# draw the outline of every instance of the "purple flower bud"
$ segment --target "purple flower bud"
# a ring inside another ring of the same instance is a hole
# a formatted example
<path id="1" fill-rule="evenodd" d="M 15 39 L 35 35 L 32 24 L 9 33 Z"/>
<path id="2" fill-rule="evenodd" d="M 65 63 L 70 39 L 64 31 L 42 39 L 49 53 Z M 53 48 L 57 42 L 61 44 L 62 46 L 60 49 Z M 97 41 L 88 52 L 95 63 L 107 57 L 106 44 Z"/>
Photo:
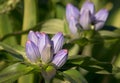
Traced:
<path id="1" fill-rule="evenodd" d="M 91 25 L 92 25 L 96 28 L 94 29 L 97 30 L 101 29 L 104 25 L 105 22 L 108 16 L 108 11 L 105 9 L 100 10 L 99 12 L 95 14 L 95 11 L 94 4 L 88 0 L 83 4 L 83 6 L 81 8 L 80 13 L 77 8 L 70 4 L 67 5 L 66 10 L 66 18 L 68 22 L 69 26 L 70 29 L 72 33 L 76 34 L 79 27 L 82 28 L 84 30 L 86 30 L 91 29 Z M 81 25 L 78 27 L 75 25 Z"/>
<path id="2" fill-rule="evenodd" d="M 57 68 L 61 67 L 66 61 L 67 57 L 67 50 L 61 50 L 63 45 L 64 38 L 62 33 L 60 32 L 54 35 L 51 40 L 49 38 L 47 34 L 43 33 L 36 32 L 30 31 L 28 37 L 29 35 L 28 39 L 31 39 L 27 41 L 26 44 L 26 54 L 28 58 L 32 63 L 36 63 L 40 61 L 42 61 L 42 64 L 52 63 L 51 62 L 56 65 Z M 49 78 L 49 75 L 53 72 L 49 71 L 51 72 L 48 71 L 44 71 L 47 73 L 45 74 L 49 74 L 48 76 Z M 62 51 L 59 51 L 60 50 Z"/>
<path id="3" fill-rule="evenodd" d="M 86 10 L 90 11 L 91 14 L 94 14 L 95 9 L 94 8 L 94 4 L 92 2 L 88 1 L 86 1 L 82 6 L 80 11 L 80 15 L 81 14 Z"/>
<path id="4" fill-rule="evenodd" d="M 76 25 L 77 25 L 78 21 L 74 19 L 69 21 L 69 25 L 70 31 L 74 34 L 76 34 L 78 29 Z"/>
<path id="5" fill-rule="evenodd" d="M 53 64 L 58 68 L 62 67 L 65 63 L 68 57 L 68 53 L 66 49 L 62 49 L 64 50 L 60 50 L 54 57 L 52 61 Z"/>
<path id="6" fill-rule="evenodd" d="M 63 34 L 60 32 L 59 32 L 53 36 L 51 40 L 53 41 L 54 50 L 54 54 L 55 54 L 60 50 L 61 50 L 63 45 L 64 39 Z"/>
<path id="7" fill-rule="evenodd" d="M 73 18 L 77 20 L 79 17 L 79 10 L 71 4 L 67 4 L 66 9 L 66 17 L 68 22 L 73 19 Z"/>
<path id="8" fill-rule="evenodd" d="M 31 31 L 30 31 L 28 35 L 28 40 L 32 41 L 35 45 L 37 45 L 38 39 L 38 38 L 35 32 Z"/>
<path id="9" fill-rule="evenodd" d="M 48 36 L 48 35 L 43 32 L 41 33 L 39 34 L 41 34 L 39 39 L 38 40 L 38 45 L 40 53 L 41 53 L 44 47 L 49 43 L 50 45 L 50 40 Z"/>
<path id="10" fill-rule="evenodd" d="M 90 29 L 91 21 L 91 14 L 89 10 L 87 9 L 83 11 L 80 18 L 80 23 L 83 29 L 86 30 Z"/>
<path id="11" fill-rule="evenodd" d="M 53 50 L 52 43 L 47 34 L 43 33 L 41 33 L 41 37 L 38 41 L 38 45 L 41 56 L 41 58 L 42 62 L 46 63 L 50 62 L 53 57 Z"/>
<path id="12" fill-rule="evenodd" d="M 28 58 L 31 62 L 37 62 L 38 60 L 39 58 L 40 60 L 40 55 L 38 47 L 31 41 L 28 40 L 26 43 L 26 54 Z"/>
<path id="13" fill-rule="evenodd" d="M 99 30 L 100 29 L 104 26 L 104 24 L 107 19 L 108 15 L 108 11 L 106 9 L 102 9 L 98 11 L 95 15 L 95 16 L 97 23 L 95 25 L 95 30 Z"/>
<path id="14" fill-rule="evenodd" d="M 42 62 L 47 63 L 48 63 L 52 60 L 53 56 L 53 49 L 51 45 L 49 44 L 47 44 L 43 49 L 41 53 L 41 58 Z"/>
<path id="15" fill-rule="evenodd" d="M 74 35 L 77 31 L 77 29 L 76 25 L 78 22 L 80 14 L 79 15 L 79 10 L 71 4 L 67 4 L 66 9 L 66 18 L 68 22 L 70 30 Z"/>
<path id="16" fill-rule="evenodd" d="M 38 38 L 41 38 L 41 33 L 39 32 L 35 32 Z"/>

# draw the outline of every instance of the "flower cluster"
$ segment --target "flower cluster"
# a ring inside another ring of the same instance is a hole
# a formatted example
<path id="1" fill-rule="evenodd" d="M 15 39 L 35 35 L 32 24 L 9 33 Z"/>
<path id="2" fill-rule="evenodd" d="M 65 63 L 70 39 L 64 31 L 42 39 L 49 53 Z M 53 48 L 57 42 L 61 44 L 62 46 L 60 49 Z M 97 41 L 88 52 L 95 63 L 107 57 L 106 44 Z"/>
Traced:
<path id="1" fill-rule="evenodd" d="M 79 28 L 85 30 L 89 30 L 91 26 L 92 25 L 93 25 L 95 30 L 98 30 L 102 28 L 103 27 L 106 20 L 108 16 L 108 12 L 107 9 L 103 9 L 99 10 L 95 15 L 95 11 L 94 4 L 92 2 L 88 1 L 86 1 L 81 8 L 80 12 L 76 7 L 75 8 L 72 4 L 68 3 L 70 4 L 67 4 L 66 9 L 66 18 L 68 22 L 70 30 L 71 30 L 71 32 L 75 34 Z"/>
<path id="2" fill-rule="evenodd" d="M 62 65 L 63 66 L 67 59 L 68 55 L 68 53 L 66 49 L 62 49 L 63 44 L 64 40 L 63 34 L 60 32 L 59 32 L 52 37 L 52 39 L 50 39 L 48 35 L 44 33 L 42 33 L 30 31 L 28 35 L 28 39 L 26 43 L 26 54 L 29 60 L 33 63 L 41 62 L 42 64 L 46 64 L 51 63 L 55 65 L 57 69 L 58 67 L 59 69 Z"/>

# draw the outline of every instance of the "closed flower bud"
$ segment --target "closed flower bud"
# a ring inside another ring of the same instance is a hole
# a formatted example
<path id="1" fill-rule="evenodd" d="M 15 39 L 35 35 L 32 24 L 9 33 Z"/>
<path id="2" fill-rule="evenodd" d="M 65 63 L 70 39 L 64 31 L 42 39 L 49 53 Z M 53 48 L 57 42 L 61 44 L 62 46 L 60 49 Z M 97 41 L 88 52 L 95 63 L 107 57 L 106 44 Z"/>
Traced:
<path id="1" fill-rule="evenodd" d="M 38 42 L 38 38 L 35 32 L 31 31 L 30 31 L 28 35 L 28 40 L 32 41 L 36 46 Z"/>
<path id="2" fill-rule="evenodd" d="M 35 32 L 39 40 L 40 37 L 41 39 L 41 33 L 39 32 Z"/>
<path id="3" fill-rule="evenodd" d="M 95 8 L 93 3 L 88 0 L 86 0 L 86 1 L 82 6 L 80 12 L 78 12 L 78 9 L 71 4 L 68 4 L 66 7 L 66 18 L 68 22 L 70 30 L 73 34 L 75 34 L 79 31 L 76 30 L 81 30 L 81 27 L 83 30 L 88 30 L 92 29 L 97 30 L 101 29 L 103 27 L 106 20 L 108 16 L 108 11 L 106 9 L 102 9 L 95 14 Z M 78 27 L 76 26 L 79 25 Z M 94 29 L 93 27 L 94 25 Z M 78 29 L 79 27 L 80 29 Z"/>
<path id="4" fill-rule="evenodd" d="M 40 64 L 43 70 L 42 71 L 43 77 L 50 79 L 55 75 L 56 71 L 56 70 L 53 66 L 53 65 L 51 66 L 50 67 L 51 63 L 55 65 L 54 66 L 57 68 L 61 68 L 59 67 L 63 66 L 67 59 L 68 54 L 67 50 L 63 49 L 65 50 L 61 50 L 63 45 L 64 39 L 63 34 L 60 32 L 59 32 L 52 37 L 52 39 L 49 39 L 49 36 L 47 34 L 43 33 L 35 32 L 31 31 L 30 30 L 28 39 L 31 39 L 27 41 L 26 44 L 26 53 L 27 57 L 31 63 Z M 47 69 L 46 67 L 47 65 Z"/>
<path id="5" fill-rule="evenodd" d="M 69 23 L 69 27 L 70 31 L 74 34 L 76 34 L 78 29 L 77 27 L 78 21 L 74 19 L 72 20 L 70 20 Z"/>
<path id="6" fill-rule="evenodd" d="M 79 10 L 71 4 L 67 4 L 66 9 L 66 18 L 69 24 L 70 31 L 74 34 L 77 32 L 77 28 L 76 25 L 78 22 L 80 14 L 79 15 Z"/>
<path id="7" fill-rule="evenodd" d="M 57 67 L 55 68 L 59 68 L 62 67 L 65 63 L 67 59 L 68 55 L 68 53 L 66 49 L 62 49 L 64 50 L 60 50 L 54 57 L 52 61 L 52 63 Z"/>
<path id="8" fill-rule="evenodd" d="M 88 1 L 86 1 L 82 6 L 80 12 L 81 15 L 85 10 L 87 10 L 92 14 L 94 14 L 95 9 L 94 8 L 94 4 L 92 2 Z"/>
<path id="9" fill-rule="evenodd" d="M 40 60 L 40 55 L 38 47 L 31 41 L 28 40 L 26 43 L 26 54 L 29 60 L 34 63 L 38 61 L 39 58 Z"/>
<path id="10" fill-rule="evenodd" d="M 52 40 L 54 47 L 54 54 L 55 54 L 60 50 L 61 50 L 63 45 L 64 39 L 63 34 L 60 32 L 59 32 L 53 36 L 51 40 Z"/>
<path id="11" fill-rule="evenodd" d="M 66 9 L 66 15 L 67 21 L 73 20 L 71 19 L 73 18 L 77 20 L 79 17 L 79 10 L 71 4 L 67 4 Z"/>
<path id="12" fill-rule="evenodd" d="M 95 25 L 95 29 L 97 30 L 101 29 L 104 25 L 104 24 L 107 19 L 109 13 L 108 12 L 106 9 L 103 9 L 99 10 L 95 15 L 95 19 L 96 17 L 97 23 Z"/>
<path id="13" fill-rule="evenodd" d="M 91 15 L 90 11 L 86 9 L 86 11 L 85 9 L 81 15 L 80 19 L 80 23 L 83 29 L 86 30 L 90 29 L 91 21 Z"/>
<path id="14" fill-rule="evenodd" d="M 41 56 L 41 58 L 42 62 L 47 63 L 51 61 L 53 57 L 53 50 L 52 43 L 47 34 L 43 33 L 41 33 L 41 37 L 38 41 L 38 45 Z"/>

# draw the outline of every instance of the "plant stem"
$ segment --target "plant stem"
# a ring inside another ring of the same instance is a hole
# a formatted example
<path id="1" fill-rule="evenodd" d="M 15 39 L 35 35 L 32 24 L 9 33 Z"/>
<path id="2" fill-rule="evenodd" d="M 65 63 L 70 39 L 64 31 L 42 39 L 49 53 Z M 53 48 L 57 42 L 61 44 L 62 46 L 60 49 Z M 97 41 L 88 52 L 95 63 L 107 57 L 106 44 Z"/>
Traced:
<path id="1" fill-rule="evenodd" d="M 24 0 L 24 12 L 23 25 L 23 30 L 22 28 L 23 32 L 25 30 L 31 29 L 30 28 L 35 26 L 36 24 L 37 18 L 36 14 L 37 16 L 36 8 L 37 10 L 36 5 L 36 0 Z M 24 47 L 27 37 L 27 35 L 23 35 L 21 41 L 21 45 L 23 45 Z"/>
<path id="2" fill-rule="evenodd" d="M 37 15 L 36 12 L 37 14 L 36 9 L 37 9 L 36 6 L 36 0 L 24 0 L 24 12 L 23 25 L 22 31 L 24 31 L 30 29 L 30 28 L 35 26 L 36 24 L 37 19 L 35 18 L 37 18 L 36 15 Z M 34 75 L 33 74 L 29 74 L 24 76 L 23 76 L 18 79 L 18 83 L 34 83 Z M 27 35 L 22 35 L 21 40 L 21 45 L 24 46 L 25 46 L 25 43 L 27 39 Z"/>

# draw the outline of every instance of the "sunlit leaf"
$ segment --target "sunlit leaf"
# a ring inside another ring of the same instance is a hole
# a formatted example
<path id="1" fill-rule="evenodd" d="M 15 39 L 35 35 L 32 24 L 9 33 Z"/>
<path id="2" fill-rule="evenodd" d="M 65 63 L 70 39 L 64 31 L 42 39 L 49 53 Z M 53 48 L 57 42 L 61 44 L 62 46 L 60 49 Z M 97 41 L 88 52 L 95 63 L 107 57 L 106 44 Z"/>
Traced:
<path id="1" fill-rule="evenodd" d="M 100 35 L 104 37 L 113 37 L 111 38 L 117 37 L 115 38 L 120 38 L 120 34 L 116 33 L 112 31 L 108 31 L 102 30 L 103 31 L 99 31 Z"/>
<path id="2" fill-rule="evenodd" d="M 64 26 L 65 24 L 64 25 L 64 20 L 58 19 L 52 19 L 47 21 L 42 25 L 41 32 L 45 32 L 51 34 L 56 34 L 58 32 L 62 32 L 65 36 L 66 34 L 66 30 Z"/>
<path id="3" fill-rule="evenodd" d="M 80 72 L 74 69 L 70 69 L 70 70 L 65 71 L 64 70 L 63 75 L 66 79 L 70 81 L 70 83 L 88 83 L 84 77 L 80 74 Z"/>
<path id="4" fill-rule="evenodd" d="M 30 67 L 20 63 L 16 63 L 16 64 L 11 65 L 6 68 L 0 72 L 0 83 L 6 83 L 11 82 L 11 83 L 16 80 L 21 76 L 26 74 L 32 70 L 33 68 Z"/>
<path id="5" fill-rule="evenodd" d="M 25 51 L 24 48 L 22 46 L 16 45 L 15 46 L 7 45 L 7 44 L 0 42 L 0 47 L 2 48 L 0 50 L 4 50 L 10 53 L 14 54 L 15 57 L 22 59 L 22 56 L 25 57 Z M 23 55 L 21 56 L 21 55 Z"/>

